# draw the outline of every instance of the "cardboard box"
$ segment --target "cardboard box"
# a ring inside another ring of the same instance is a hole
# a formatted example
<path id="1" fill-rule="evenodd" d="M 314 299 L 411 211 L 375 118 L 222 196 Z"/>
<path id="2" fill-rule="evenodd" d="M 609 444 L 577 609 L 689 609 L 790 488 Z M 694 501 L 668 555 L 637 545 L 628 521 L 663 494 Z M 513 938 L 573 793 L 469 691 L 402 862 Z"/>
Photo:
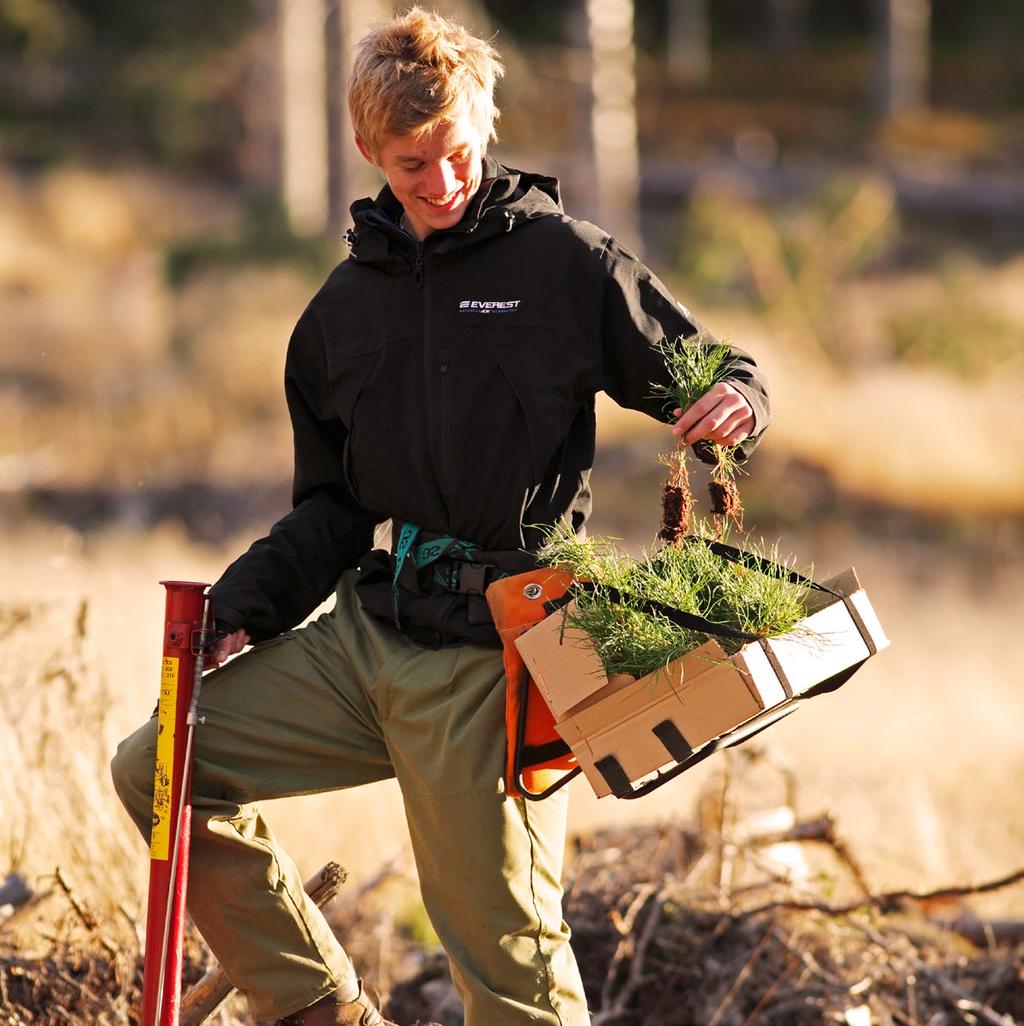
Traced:
<path id="1" fill-rule="evenodd" d="M 609 679 L 586 634 L 566 625 L 566 610 L 555 612 L 514 642 L 556 721 L 556 729 L 571 747 L 598 797 L 614 793 L 608 776 L 633 783 L 684 759 L 716 740 L 738 741 L 794 710 L 796 700 L 826 682 L 838 680 L 871 656 L 865 633 L 877 652 L 890 644 L 852 567 L 825 584 L 850 602 L 818 590 L 808 592 L 807 615 L 790 634 L 747 644 L 730 657 L 716 641 L 710 641 L 655 673 L 639 679 L 624 675 Z"/>

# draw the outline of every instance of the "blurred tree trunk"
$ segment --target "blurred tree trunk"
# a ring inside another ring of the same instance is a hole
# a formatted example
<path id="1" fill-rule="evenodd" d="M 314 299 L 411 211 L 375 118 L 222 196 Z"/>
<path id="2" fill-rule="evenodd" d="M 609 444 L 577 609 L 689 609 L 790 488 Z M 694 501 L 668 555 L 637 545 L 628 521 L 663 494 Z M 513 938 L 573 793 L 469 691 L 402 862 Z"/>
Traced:
<path id="1" fill-rule="evenodd" d="M 706 83 L 710 75 L 710 35 L 707 5 L 707 0 L 669 0 L 668 16 L 667 69 L 672 80 L 697 85 Z"/>
<path id="2" fill-rule="evenodd" d="M 703 85 L 711 75 L 711 36 L 707 0 L 669 0 L 668 11 L 668 74 L 674 81 Z"/>
<path id="3" fill-rule="evenodd" d="M 806 0 L 771 0 L 770 7 L 771 29 L 771 42 L 774 52 L 783 56 L 791 56 L 804 49 L 805 33 Z"/>
<path id="4" fill-rule="evenodd" d="M 279 0 L 280 51 L 282 98 L 281 131 L 282 153 L 282 191 L 286 212 L 292 229 L 299 234 L 314 234 L 326 230 L 328 222 L 328 162 L 326 92 L 325 0 Z"/>
<path id="5" fill-rule="evenodd" d="M 280 50 L 278 38 L 279 26 L 278 6 L 281 0 L 253 0 L 253 28 L 248 42 L 251 57 L 242 105 L 242 113 L 245 129 L 239 159 L 243 179 L 252 190 L 261 194 L 276 195 L 280 193 L 282 177 L 281 159 Z"/>
<path id="6" fill-rule="evenodd" d="M 339 232 L 350 223 L 348 208 L 356 199 L 377 195 L 382 181 L 380 174 L 362 158 L 354 143 L 354 132 L 347 102 L 347 87 L 354 56 L 354 47 L 373 24 L 391 13 L 391 0 L 329 0 L 325 29 L 327 41 L 327 111 L 329 166 L 328 173 L 329 224 L 332 231 Z"/>
<path id="7" fill-rule="evenodd" d="M 928 103 L 930 65 L 929 60 L 931 7 L 930 0 L 876 0 L 880 24 L 876 92 L 879 111 L 884 117 L 893 117 L 925 108 Z"/>
<path id="8" fill-rule="evenodd" d="M 633 0 L 586 0 L 588 35 L 592 57 L 591 88 L 592 97 L 591 129 L 598 204 L 602 226 L 622 242 L 639 252 L 641 245 L 639 226 L 639 161 L 637 139 L 635 57 L 633 38 Z"/>

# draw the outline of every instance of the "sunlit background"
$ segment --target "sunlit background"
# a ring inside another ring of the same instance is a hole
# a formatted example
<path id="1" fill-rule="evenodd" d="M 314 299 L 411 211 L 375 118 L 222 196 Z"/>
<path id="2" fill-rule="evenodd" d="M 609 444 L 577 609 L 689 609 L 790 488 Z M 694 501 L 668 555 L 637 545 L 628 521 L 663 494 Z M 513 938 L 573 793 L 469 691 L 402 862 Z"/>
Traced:
<path id="1" fill-rule="evenodd" d="M 1024 849 L 1023 661 L 1016 643 L 1024 613 L 1024 6 L 1014 0 L 569 0 L 438 1 L 435 6 L 495 41 L 506 62 L 496 158 L 516 167 L 558 174 L 567 211 L 599 223 L 635 248 L 712 331 L 751 351 L 774 385 L 775 423 L 741 483 L 749 527 L 824 576 L 855 563 L 894 644 L 838 693 L 816 701 L 757 740 L 797 771 L 801 816 L 829 810 L 879 887 L 980 880 L 1014 869 Z M 109 790 L 104 763 L 116 740 L 148 715 L 157 697 L 164 578 L 215 579 L 228 561 L 288 509 L 291 443 L 281 386 L 284 348 L 294 320 L 344 249 L 349 203 L 380 186 L 352 148 L 342 92 L 353 40 L 391 8 L 379 0 L 178 0 L 0 0 L 0 873 L 44 874 L 62 861 L 136 915 L 147 862 Z M 360 877 L 406 845 L 397 788 L 381 784 L 360 795 L 299 799 L 274 820 L 307 873 L 335 856 Z M 593 531 L 648 545 L 657 529 L 666 429 L 602 402 Z M 597 801 L 575 782 L 573 831 L 615 821 L 687 817 L 714 770 L 713 759 L 644 802 Z M 1019 892 L 995 897 L 997 909 L 1024 909 Z"/>

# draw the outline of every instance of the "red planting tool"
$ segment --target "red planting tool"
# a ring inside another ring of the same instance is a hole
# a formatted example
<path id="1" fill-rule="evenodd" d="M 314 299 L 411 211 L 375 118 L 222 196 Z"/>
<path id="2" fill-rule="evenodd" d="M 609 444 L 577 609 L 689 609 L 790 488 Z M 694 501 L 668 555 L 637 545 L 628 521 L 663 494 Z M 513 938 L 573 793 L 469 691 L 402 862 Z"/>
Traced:
<path id="1" fill-rule="evenodd" d="M 214 619 L 204 583 L 163 581 L 167 591 L 157 737 L 142 1008 L 139 1026 L 179 1026 L 182 950 L 189 855 L 191 811 L 190 794 L 193 741 L 206 651 L 212 639 L 210 625 Z"/>

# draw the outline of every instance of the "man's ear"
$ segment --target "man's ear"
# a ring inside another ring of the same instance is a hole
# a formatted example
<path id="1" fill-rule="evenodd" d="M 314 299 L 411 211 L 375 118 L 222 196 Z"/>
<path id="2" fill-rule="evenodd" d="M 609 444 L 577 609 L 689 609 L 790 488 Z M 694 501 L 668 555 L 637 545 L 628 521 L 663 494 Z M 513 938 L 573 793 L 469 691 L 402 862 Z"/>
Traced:
<path id="1" fill-rule="evenodd" d="M 378 166 L 376 159 L 366 144 L 358 134 L 354 134 L 354 139 L 357 149 L 365 160 L 375 167 Z"/>

